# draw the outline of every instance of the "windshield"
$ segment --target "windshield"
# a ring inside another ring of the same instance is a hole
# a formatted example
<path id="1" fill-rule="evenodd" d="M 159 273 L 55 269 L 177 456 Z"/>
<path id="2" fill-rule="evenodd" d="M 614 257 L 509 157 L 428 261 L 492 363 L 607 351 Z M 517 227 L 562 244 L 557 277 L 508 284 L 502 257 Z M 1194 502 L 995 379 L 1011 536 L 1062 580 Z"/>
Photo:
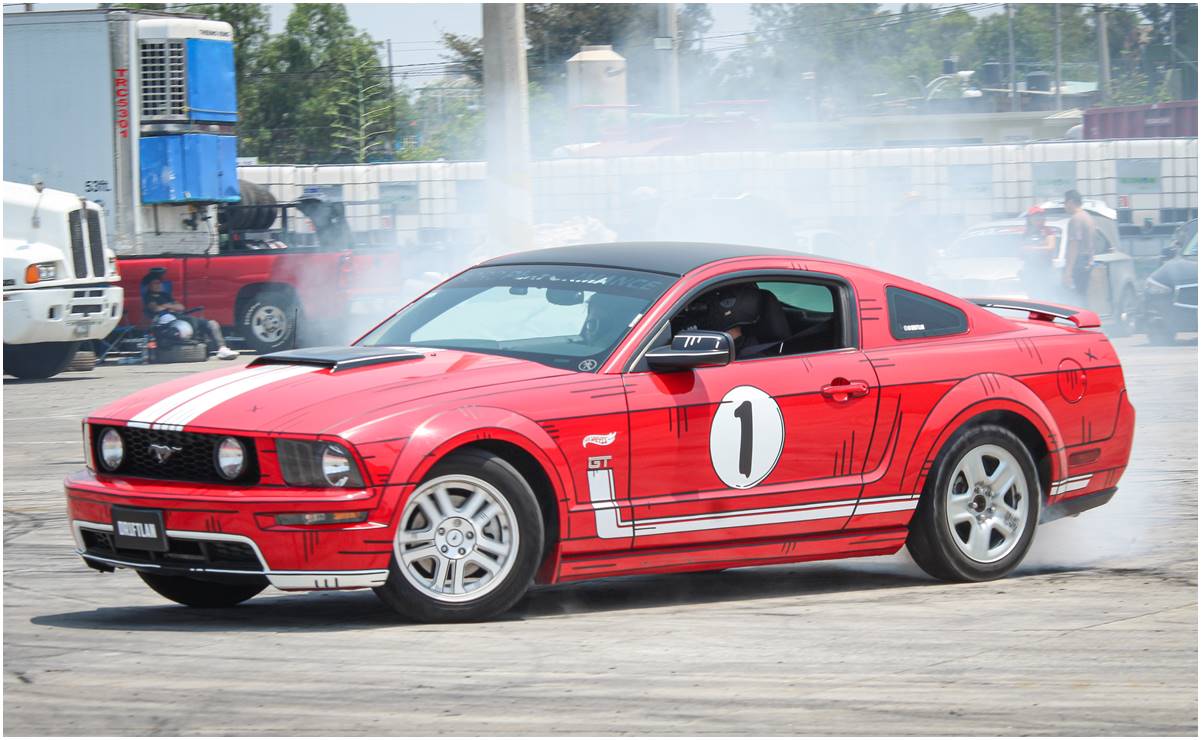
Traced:
<path id="1" fill-rule="evenodd" d="M 1194 233 L 1189 242 L 1182 251 L 1182 256 L 1193 257 L 1197 257 L 1197 234 Z"/>
<path id="2" fill-rule="evenodd" d="M 357 344 L 368 346 L 411 346 L 462 350 L 516 357 L 559 367 L 592 372 L 600 366 L 640 315 L 674 282 L 673 278 L 652 273 L 589 266 L 527 265 L 479 267 L 466 271 L 421 298 L 372 331 Z"/>

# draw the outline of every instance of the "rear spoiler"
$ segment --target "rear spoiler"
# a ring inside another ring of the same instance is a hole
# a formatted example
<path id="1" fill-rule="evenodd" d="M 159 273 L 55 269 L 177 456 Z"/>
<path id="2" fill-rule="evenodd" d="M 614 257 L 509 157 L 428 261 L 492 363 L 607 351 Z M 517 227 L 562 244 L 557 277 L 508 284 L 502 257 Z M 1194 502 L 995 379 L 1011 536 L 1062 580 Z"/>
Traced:
<path id="1" fill-rule="evenodd" d="M 1077 328 L 1099 328 L 1102 322 L 1097 314 L 1088 310 L 1063 305 L 1008 298 L 967 298 L 969 302 L 985 308 L 1004 309 L 1029 312 L 1029 319 L 1051 322 L 1056 319 L 1070 320 Z"/>

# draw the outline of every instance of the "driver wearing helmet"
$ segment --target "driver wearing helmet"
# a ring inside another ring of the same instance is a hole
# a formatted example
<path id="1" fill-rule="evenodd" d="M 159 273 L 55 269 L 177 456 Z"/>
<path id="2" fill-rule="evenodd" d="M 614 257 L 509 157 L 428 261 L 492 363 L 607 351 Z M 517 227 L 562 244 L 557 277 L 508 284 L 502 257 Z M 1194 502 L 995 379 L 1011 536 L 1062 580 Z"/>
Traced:
<path id="1" fill-rule="evenodd" d="M 719 289 L 708 294 L 690 308 L 694 311 L 704 311 L 704 315 L 696 328 L 727 332 L 734 340 L 735 358 L 746 359 L 759 355 L 758 351 L 744 354 L 749 347 L 762 346 L 752 333 L 752 328 L 759 320 L 762 308 L 762 295 L 754 283 Z"/>
<path id="2" fill-rule="evenodd" d="M 152 269 L 143 279 L 146 299 L 143 308 L 145 315 L 157 324 L 173 324 L 181 339 L 187 339 L 195 335 L 199 340 L 207 338 L 217 345 L 216 357 L 223 360 L 231 360 L 238 357 L 238 353 L 228 348 L 225 343 L 219 324 L 213 320 L 206 320 L 180 314 L 186 310 L 182 303 L 176 301 L 162 279 L 167 271 L 161 267 Z"/>

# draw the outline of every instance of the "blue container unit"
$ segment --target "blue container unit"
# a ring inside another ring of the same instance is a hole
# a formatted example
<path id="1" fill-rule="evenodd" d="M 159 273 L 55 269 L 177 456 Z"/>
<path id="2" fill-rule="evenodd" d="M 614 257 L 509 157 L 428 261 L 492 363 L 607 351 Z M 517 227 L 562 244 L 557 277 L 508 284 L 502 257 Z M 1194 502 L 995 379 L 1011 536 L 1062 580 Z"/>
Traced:
<path id="1" fill-rule="evenodd" d="M 236 86 L 233 43 L 226 41 L 199 39 L 187 39 L 186 46 L 187 113 L 190 120 L 198 122 L 237 122 Z"/>
<path id="2" fill-rule="evenodd" d="M 232 42 L 188 37 L 184 42 L 185 60 L 184 110 L 186 122 L 180 120 L 178 114 L 171 116 L 179 132 L 143 133 L 139 140 L 141 200 L 145 204 L 165 204 L 239 202 L 240 198 L 236 167 L 237 138 L 231 133 L 186 132 L 194 126 L 211 131 L 211 124 L 222 124 L 226 128 L 237 121 L 236 83 Z"/>
<path id="3" fill-rule="evenodd" d="M 192 202 L 238 202 L 240 198 L 236 167 L 236 137 L 229 135 L 203 134 L 182 134 L 147 137 L 140 140 L 141 199 L 144 204 L 174 204 Z"/>

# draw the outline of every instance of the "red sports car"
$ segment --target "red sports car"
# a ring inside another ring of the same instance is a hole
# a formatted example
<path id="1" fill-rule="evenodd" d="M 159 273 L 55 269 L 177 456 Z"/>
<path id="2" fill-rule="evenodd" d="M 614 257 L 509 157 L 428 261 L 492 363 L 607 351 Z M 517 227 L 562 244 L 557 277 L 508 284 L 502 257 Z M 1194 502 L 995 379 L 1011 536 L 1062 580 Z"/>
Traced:
<path id="1" fill-rule="evenodd" d="M 395 610 L 419 620 L 479 619 L 505 612 L 530 586 L 629 574 L 687 571 L 895 553 L 904 544 L 926 572 L 942 580 L 975 581 L 1002 577 L 1021 562 L 1040 523 L 1103 504 L 1112 497 L 1129 457 L 1135 420 L 1116 353 L 1090 311 L 1013 300 L 963 300 L 914 282 L 856 265 L 768 249 L 698 244 L 605 244 L 530 251 L 494 259 L 460 273 L 390 317 L 351 347 L 302 349 L 261 356 L 247 366 L 188 377 L 136 393 L 94 412 L 83 425 L 88 468 L 66 479 L 70 521 L 81 556 L 94 569 L 133 568 L 158 594 L 195 607 L 233 606 L 271 585 L 286 590 L 372 588 Z"/>

